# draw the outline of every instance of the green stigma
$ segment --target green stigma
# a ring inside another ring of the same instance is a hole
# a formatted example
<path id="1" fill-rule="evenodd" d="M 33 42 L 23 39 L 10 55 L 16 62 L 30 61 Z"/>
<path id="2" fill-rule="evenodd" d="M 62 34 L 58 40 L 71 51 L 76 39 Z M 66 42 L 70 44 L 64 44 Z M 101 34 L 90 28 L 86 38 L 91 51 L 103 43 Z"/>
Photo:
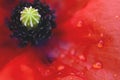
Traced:
<path id="1" fill-rule="evenodd" d="M 37 26 L 39 23 L 41 16 L 38 11 L 37 9 L 33 8 L 30 6 L 31 7 L 26 7 L 22 10 L 24 11 L 21 11 L 20 21 L 21 21 L 23 25 L 27 27 L 32 27 L 30 28 Z"/>

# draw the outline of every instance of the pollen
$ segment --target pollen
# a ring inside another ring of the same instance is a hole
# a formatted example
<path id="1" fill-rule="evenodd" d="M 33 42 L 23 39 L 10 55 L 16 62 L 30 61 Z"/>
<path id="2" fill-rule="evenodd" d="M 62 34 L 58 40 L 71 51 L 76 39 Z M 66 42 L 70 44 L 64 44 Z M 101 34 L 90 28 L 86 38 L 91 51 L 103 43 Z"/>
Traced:
<path id="1" fill-rule="evenodd" d="M 39 24 L 39 23 L 41 16 L 38 11 L 38 9 L 32 8 L 32 6 L 28 7 L 26 7 L 22 10 L 24 11 L 19 12 L 21 13 L 20 20 L 22 23 L 23 24 L 25 25 L 23 26 L 30 27 L 34 27 Z"/>

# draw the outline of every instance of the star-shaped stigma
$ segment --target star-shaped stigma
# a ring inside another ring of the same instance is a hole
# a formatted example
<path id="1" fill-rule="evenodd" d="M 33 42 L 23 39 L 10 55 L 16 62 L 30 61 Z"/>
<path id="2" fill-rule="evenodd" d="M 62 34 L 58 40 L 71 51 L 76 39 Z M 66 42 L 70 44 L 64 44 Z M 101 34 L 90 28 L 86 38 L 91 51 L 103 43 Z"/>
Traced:
<path id="1" fill-rule="evenodd" d="M 20 21 L 25 25 L 23 26 L 30 27 L 35 27 L 38 23 L 39 25 L 39 21 L 41 17 L 41 16 L 38 11 L 38 9 L 32 8 L 32 6 L 28 7 L 25 7 L 23 11 L 21 11 Z"/>

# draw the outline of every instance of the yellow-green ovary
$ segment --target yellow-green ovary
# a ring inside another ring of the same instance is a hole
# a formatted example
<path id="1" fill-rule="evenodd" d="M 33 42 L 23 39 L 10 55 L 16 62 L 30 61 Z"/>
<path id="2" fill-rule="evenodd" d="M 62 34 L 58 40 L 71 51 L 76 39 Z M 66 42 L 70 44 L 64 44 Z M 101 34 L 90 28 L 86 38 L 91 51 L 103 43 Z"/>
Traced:
<path id="1" fill-rule="evenodd" d="M 21 21 L 24 26 L 29 27 L 34 27 L 38 25 L 40 20 L 41 16 L 38 11 L 37 9 L 33 8 L 31 6 L 27 8 L 26 6 L 23 11 L 21 11 L 20 21 Z"/>

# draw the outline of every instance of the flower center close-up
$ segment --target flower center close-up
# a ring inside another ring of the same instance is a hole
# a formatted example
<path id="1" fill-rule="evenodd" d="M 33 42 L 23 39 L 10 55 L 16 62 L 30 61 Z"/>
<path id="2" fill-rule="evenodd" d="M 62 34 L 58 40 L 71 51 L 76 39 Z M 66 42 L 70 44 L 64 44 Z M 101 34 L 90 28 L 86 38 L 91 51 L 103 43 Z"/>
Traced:
<path id="1" fill-rule="evenodd" d="M 10 35 L 14 38 L 18 38 L 17 39 L 19 42 L 19 46 L 22 47 L 26 46 L 28 44 L 34 45 L 38 45 L 48 40 L 51 36 L 53 28 L 55 28 L 55 14 L 53 10 L 51 10 L 49 6 L 40 2 L 35 0 L 33 3 L 26 2 L 22 2 L 13 10 L 13 14 L 12 12 L 11 18 L 8 22 L 8 28 L 12 31 L 12 35 Z"/>
<path id="2" fill-rule="evenodd" d="M 30 6 L 29 8 L 25 7 L 26 8 L 22 11 L 21 12 L 20 22 L 21 20 L 22 22 L 24 25 L 24 26 L 29 27 L 33 27 L 37 25 L 38 25 L 41 15 L 39 14 L 37 9 L 35 9 Z"/>

